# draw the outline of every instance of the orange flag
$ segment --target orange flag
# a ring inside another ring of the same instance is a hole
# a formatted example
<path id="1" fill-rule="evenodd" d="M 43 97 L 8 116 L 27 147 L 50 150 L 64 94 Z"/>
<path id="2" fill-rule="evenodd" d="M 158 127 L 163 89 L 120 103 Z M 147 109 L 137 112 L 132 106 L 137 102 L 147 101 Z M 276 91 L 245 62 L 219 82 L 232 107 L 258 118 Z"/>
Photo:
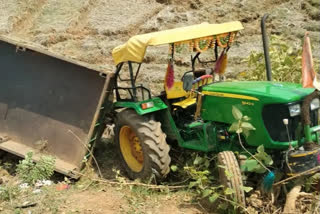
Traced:
<path id="1" fill-rule="evenodd" d="M 304 42 L 302 56 L 302 84 L 304 88 L 314 88 L 313 81 L 315 77 L 315 73 L 313 65 L 313 60 L 312 56 L 310 40 L 308 31 L 305 33 Z"/>
<path id="2" fill-rule="evenodd" d="M 215 69 L 214 71 L 220 75 L 223 75 L 226 70 L 227 62 L 227 54 L 224 49 L 223 51 L 219 57 L 215 64 Z"/>

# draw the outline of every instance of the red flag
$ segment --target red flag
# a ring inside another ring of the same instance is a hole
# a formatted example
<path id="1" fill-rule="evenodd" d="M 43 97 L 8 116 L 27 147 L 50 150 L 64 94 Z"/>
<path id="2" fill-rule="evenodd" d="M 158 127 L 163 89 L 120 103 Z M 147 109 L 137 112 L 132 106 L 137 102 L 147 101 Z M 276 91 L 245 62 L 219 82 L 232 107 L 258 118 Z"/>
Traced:
<path id="1" fill-rule="evenodd" d="M 310 40 L 308 31 L 305 33 L 304 42 L 302 56 L 302 84 L 304 88 L 313 88 L 313 81 L 315 77 L 315 73 L 313 65 L 313 60 L 312 56 Z"/>
<path id="2" fill-rule="evenodd" d="M 165 77 L 165 83 L 167 88 L 170 89 L 174 84 L 174 73 L 173 64 L 172 60 L 169 60 L 167 70 Z"/>

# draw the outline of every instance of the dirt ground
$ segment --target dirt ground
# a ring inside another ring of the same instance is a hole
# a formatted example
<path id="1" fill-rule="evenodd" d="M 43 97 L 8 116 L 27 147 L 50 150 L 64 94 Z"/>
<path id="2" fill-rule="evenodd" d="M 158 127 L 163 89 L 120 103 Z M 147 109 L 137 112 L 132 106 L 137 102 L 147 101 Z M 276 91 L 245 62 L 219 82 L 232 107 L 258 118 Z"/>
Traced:
<path id="1" fill-rule="evenodd" d="M 30 214 L 55 213 L 70 214 L 74 213 L 89 214 L 107 214 L 126 213 L 130 214 L 143 213 L 149 214 L 157 213 L 161 214 L 170 213 L 179 213 L 192 214 L 207 213 L 207 210 L 202 207 L 198 202 L 193 200 L 193 194 L 185 190 L 174 191 L 164 190 L 149 190 L 145 188 L 137 186 L 131 187 L 125 184 L 129 182 L 119 171 L 121 168 L 114 144 L 110 140 L 101 142 L 95 153 L 103 177 L 109 181 L 116 181 L 124 184 L 112 184 L 95 182 L 91 179 L 98 179 L 97 174 L 97 170 L 92 168 L 78 181 L 66 180 L 63 175 L 56 173 L 51 180 L 53 182 L 50 186 L 21 188 L 20 186 L 21 182 L 15 175 L 15 168 L 20 158 L 5 152 L 1 152 L 0 171 L 0 187 L 9 186 L 11 186 L 11 200 L 2 201 L 0 196 L 0 213 L 10 214 L 13 213 L 25 213 Z M 57 188 L 61 183 L 68 184 L 68 189 L 58 190 Z M 18 208 L 26 203 L 36 205 L 28 207 Z M 17 192 L 13 187 L 19 188 L 19 195 Z M 38 193 L 33 191 L 37 189 L 41 190 Z M 3 189 L 0 188 L 0 194 Z"/>
<path id="2" fill-rule="evenodd" d="M 108 72 L 112 72 L 114 68 L 111 56 L 112 49 L 121 44 L 133 35 L 205 22 L 216 23 L 239 20 L 243 23 L 245 29 L 241 32 L 237 41 L 229 52 L 229 66 L 227 72 L 231 74 L 243 71 L 246 67 L 242 61 L 253 51 L 262 51 L 262 47 L 260 31 L 260 20 L 264 13 L 269 13 L 268 28 L 269 33 L 280 35 L 292 46 L 300 47 L 305 31 L 310 31 L 311 42 L 314 46 L 313 53 L 318 59 L 320 55 L 320 0 L 230 0 L 226 1 L 220 0 L 115 0 L 0 0 L 0 34 L 21 38 L 47 47 L 50 51 L 65 55 L 88 63 L 100 66 Z M 59 192 L 55 191 L 55 185 L 49 187 L 37 196 L 29 196 L 38 203 L 35 207 L 21 209 L 21 213 L 184 213 L 191 214 L 208 212 L 192 200 L 192 196 L 187 192 L 177 192 L 162 194 L 155 194 L 138 188 L 133 190 L 125 187 L 92 184 L 85 180 L 72 185 L 70 189 Z M 158 91 L 164 76 L 164 71 L 166 67 L 167 47 L 151 48 L 141 74 L 154 91 Z M 102 144 L 103 149 L 97 150 L 96 155 L 102 170 L 103 176 L 108 179 L 115 179 L 115 169 L 119 168 L 115 150 L 112 145 Z M 18 213 L 15 208 L 15 203 L 21 203 L 17 200 L 12 202 L 0 202 L 0 213 Z M 10 172 L 11 166 L 5 165 L 6 161 L 1 161 L 1 178 L 16 181 Z M 62 181 L 61 176 L 56 182 Z"/>

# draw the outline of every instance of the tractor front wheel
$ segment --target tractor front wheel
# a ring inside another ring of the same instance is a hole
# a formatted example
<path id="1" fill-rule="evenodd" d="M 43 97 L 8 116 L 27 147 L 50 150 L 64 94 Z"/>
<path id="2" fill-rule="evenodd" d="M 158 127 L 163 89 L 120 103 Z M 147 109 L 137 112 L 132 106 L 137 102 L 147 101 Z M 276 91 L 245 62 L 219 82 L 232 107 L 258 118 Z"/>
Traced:
<path id="1" fill-rule="evenodd" d="M 219 174 L 219 179 L 221 184 L 225 186 L 225 188 L 229 188 L 233 190 L 233 192 L 231 196 L 232 201 L 233 200 L 240 205 L 244 207 L 245 207 L 245 196 L 242 186 L 243 188 L 243 183 L 242 178 L 241 171 L 236 158 L 233 152 L 229 151 L 219 152 L 218 156 Z"/>
<path id="2" fill-rule="evenodd" d="M 115 135 L 115 139 L 123 166 L 130 179 L 135 179 L 139 178 L 146 181 L 153 175 L 158 179 L 164 178 L 170 171 L 169 165 L 171 160 L 169 154 L 169 147 L 166 141 L 166 136 L 161 129 L 161 124 L 145 116 L 138 115 L 134 110 L 127 109 L 118 113 L 116 118 Z"/>

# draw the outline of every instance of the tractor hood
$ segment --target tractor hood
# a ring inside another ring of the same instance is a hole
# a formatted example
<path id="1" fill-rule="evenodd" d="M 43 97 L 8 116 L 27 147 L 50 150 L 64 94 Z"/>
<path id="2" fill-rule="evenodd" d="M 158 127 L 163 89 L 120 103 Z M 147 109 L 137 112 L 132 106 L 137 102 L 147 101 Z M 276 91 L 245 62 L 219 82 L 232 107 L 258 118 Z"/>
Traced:
<path id="1" fill-rule="evenodd" d="M 211 91 L 213 96 L 217 96 L 224 97 L 257 100 L 263 99 L 265 103 L 289 103 L 301 100 L 301 99 L 315 90 L 312 88 L 302 88 L 301 84 L 282 82 L 260 81 L 240 81 L 238 82 L 224 82 L 214 83 L 203 87 L 204 94 L 210 94 Z M 219 93 L 213 93 L 217 91 Z M 238 96 L 243 95 L 245 96 Z"/>

